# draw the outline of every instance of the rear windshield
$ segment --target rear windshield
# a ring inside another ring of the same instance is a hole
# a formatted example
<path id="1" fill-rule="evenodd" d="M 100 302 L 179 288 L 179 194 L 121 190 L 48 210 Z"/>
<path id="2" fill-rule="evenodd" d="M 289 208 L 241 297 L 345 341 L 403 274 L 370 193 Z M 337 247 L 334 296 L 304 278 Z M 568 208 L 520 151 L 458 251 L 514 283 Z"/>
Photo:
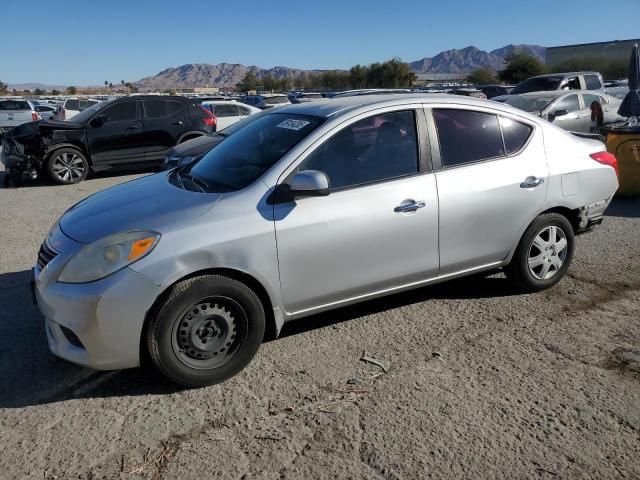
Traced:
<path id="1" fill-rule="evenodd" d="M 14 110 L 12 111 L 21 110 L 32 110 L 31 105 L 27 101 L 21 100 L 0 100 L 0 110 Z"/>
<path id="2" fill-rule="evenodd" d="M 84 123 L 91 119 L 95 114 L 106 106 L 111 104 L 113 102 L 98 102 L 93 105 L 89 107 L 84 109 L 83 111 L 72 117 L 69 121 L 75 123 Z"/>
<path id="3" fill-rule="evenodd" d="M 539 112 L 552 102 L 552 101 L 558 97 L 551 96 L 545 97 L 544 96 L 538 97 L 527 97 L 510 95 L 500 100 L 514 107 L 527 112 Z"/>
<path id="4" fill-rule="evenodd" d="M 561 77 L 535 77 L 526 80 L 517 85 L 510 93 L 513 94 L 518 94 L 539 91 L 548 91 L 557 90 L 562 80 Z"/>
<path id="5" fill-rule="evenodd" d="M 261 117 L 245 126 L 227 138 L 184 172 L 180 172 L 194 177 L 207 185 L 209 192 L 223 192 L 239 190 L 251 184 L 322 123 L 322 119 L 317 117 L 282 113 L 273 113 Z"/>
<path id="6" fill-rule="evenodd" d="M 277 97 L 265 97 L 264 99 L 264 103 L 270 105 L 278 104 L 289 103 L 288 98 L 284 96 L 279 96 Z"/>

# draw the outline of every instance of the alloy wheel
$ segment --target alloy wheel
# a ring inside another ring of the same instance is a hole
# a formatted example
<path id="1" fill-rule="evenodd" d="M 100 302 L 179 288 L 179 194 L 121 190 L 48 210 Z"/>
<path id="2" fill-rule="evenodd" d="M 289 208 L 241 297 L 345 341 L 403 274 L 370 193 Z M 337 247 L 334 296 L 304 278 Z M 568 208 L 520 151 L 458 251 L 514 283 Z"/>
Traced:
<path id="1" fill-rule="evenodd" d="M 555 225 L 551 225 L 544 228 L 535 236 L 529 250 L 528 259 L 528 265 L 530 273 L 538 280 L 547 280 L 555 276 L 562 267 L 566 259 L 567 253 L 567 239 L 566 234 L 563 229 Z"/>
<path id="2" fill-rule="evenodd" d="M 65 182 L 72 182 L 81 178 L 85 172 L 85 167 L 83 159 L 79 155 L 68 152 L 60 153 L 54 160 L 53 165 L 53 172 L 58 179 Z"/>

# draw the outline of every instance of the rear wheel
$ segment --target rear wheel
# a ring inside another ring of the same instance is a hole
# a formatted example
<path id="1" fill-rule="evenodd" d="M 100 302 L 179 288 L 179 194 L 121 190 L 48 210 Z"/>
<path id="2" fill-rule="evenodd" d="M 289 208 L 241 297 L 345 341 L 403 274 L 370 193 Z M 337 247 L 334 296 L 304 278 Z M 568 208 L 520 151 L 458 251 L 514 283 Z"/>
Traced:
<path id="1" fill-rule="evenodd" d="M 207 275 L 182 281 L 174 286 L 154 317 L 147 331 L 147 344 L 150 357 L 161 372 L 173 382 L 188 386 L 203 386 L 221 382 L 241 371 L 251 360 L 261 344 L 265 328 L 265 313 L 259 298 L 249 287 L 234 279 L 218 275 Z"/>
<path id="2" fill-rule="evenodd" d="M 549 213 L 538 216 L 532 223 L 525 232 L 510 264 L 506 269 L 506 275 L 524 289 L 531 292 L 547 289 L 559 282 L 569 268 L 572 259 L 574 248 L 574 236 L 573 227 L 565 216 L 555 213 Z"/>
<path id="3" fill-rule="evenodd" d="M 48 164 L 48 173 L 52 180 L 60 184 L 73 184 L 81 182 L 87 177 L 89 170 L 89 166 L 86 157 L 80 151 L 73 148 L 61 148 L 53 152 L 49 157 Z"/>

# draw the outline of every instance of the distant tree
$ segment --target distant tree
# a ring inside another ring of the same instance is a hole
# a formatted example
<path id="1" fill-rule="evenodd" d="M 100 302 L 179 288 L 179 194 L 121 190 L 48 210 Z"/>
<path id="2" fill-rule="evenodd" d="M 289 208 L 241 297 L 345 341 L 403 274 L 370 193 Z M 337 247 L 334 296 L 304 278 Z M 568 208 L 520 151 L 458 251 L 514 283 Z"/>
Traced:
<path id="1" fill-rule="evenodd" d="M 59 90 L 55 89 L 53 89 L 51 93 L 52 95 L 56 96 L 61 94 L 61 92 Z"/>
<path id="2" fill-rule="evenodd" d="M 125 81 L 123 80 L 121 80 L 121 85 L 124 86 L 125 85 Z"/>
<path id="3" fill-rule="evenodd" d="M 543 74 L 546 72 L 546 67 L 539 59 L 534 56 L 518 50 L 511 54 L 506 58 L 507 62 L 506 68 L 499 72 L 499 79 L 507 83 L 516 84 L 531 77 Z"/>
<path id="4" fill-rule="evenodd" d="M 383 63 L 376 62 L 368 66 L 366 86 L 373 88 L 398 88 L 411 86 L 417 78 L 414 72 L 412 72 L 408 64 L 403 62 L 397 57 Z"/>
<path id="5" fill-rule="evenodd" d="M 108 85 L 111 90 L 113 88 L 113 84 L 110 82 Z"/>
<path id="6" fill-rule="evenodd" d="M 240 90 L 243 91 L 255 90 L 258 85 L 258 79 L 255 74 L 251 73 L 252 72 L 247 72 L 244 76 L 239 85 Z"/>
<path id="7" fill-rule="evenodd" d="M 77 92 L 77 88 L 74 86 L 69 86 L 68 88 L 67 86 L 66 92 L 70 95 L 75 95 Z"/>
<path id="8" fill-rule="evenodd" d="M 38 88 L 36 88 L 33 93 L 34 93 L 34 95 L 40 96 L 46 94 L 46 91 L 42 89 Z"/>
<path id="9" fill-rule="evenodd" d="M 5 83 L 1 81 L 0 82 L 0 93 L 7 93 L 8 91 L 8 85 Z"/>
<path id="10" fill-rule="evenodd" d="M 483 84 L 492 84 L 497 83 L 496 73 L 490 68 L 480 67 L 471 72 L 467 77 L 467 81 L 470 83 Z"/>
<path id="11" fill-rule="evenodd" d="M 368 69 L 366 66 L 362 66 L 358 64 L 352 67 L 349 72 L 350 74 L 350 86 L 357 89 L 366 88 L 367 86 L 367 79 Z"/>
<path id="12" fill-rule="evenodd" d="M 105 87 L 106 87 L 110 84 L 109 83 L 106 79 L 104 82 Z"/>

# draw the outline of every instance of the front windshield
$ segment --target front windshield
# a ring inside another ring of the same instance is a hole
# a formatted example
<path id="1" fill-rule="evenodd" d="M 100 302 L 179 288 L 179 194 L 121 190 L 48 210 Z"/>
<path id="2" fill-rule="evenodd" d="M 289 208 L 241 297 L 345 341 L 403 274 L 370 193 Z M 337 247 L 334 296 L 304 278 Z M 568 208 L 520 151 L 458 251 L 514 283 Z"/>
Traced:
<path id="1" fill-rule="evenodd" d="M 74 123 L 78 123 L 82 124 L 87 122 L 89 120 L 100 110 L 111 102 L 100 102 L 85 109 L 71 118 L 69 121 Z"/>
<path id="2" fill-rule="evenodd" d="M 263 116 L 240 129 L 211 150 L 201 159 L 182 171 L 178 170 L 175 174 L 192 177 L 206 186 L 208 191 L 223 192 L 239 190 L 251 184 L 288 152 L 322 123 L 321 118 L 306 115 L 279 113 L 272 113 Z"/>
<path id="3" fill-rule="evenodd" d="M 556 97 L 551 96 L 545 97 L 527 97 L 511 95 L 505 98 L 504 103 L 508 104 L 514 107 L 527 112 L 539 112 L 552 102 Z"/>
<path id="4" fill-rule="evenodd" d="M 511 94 L 519 94 L 538 91 L 550 91 L 557 90 L 561 82 L 562 78 L 560 77 L 535 77 L 526 80 L 517 85 L 511 92 Z"/>

